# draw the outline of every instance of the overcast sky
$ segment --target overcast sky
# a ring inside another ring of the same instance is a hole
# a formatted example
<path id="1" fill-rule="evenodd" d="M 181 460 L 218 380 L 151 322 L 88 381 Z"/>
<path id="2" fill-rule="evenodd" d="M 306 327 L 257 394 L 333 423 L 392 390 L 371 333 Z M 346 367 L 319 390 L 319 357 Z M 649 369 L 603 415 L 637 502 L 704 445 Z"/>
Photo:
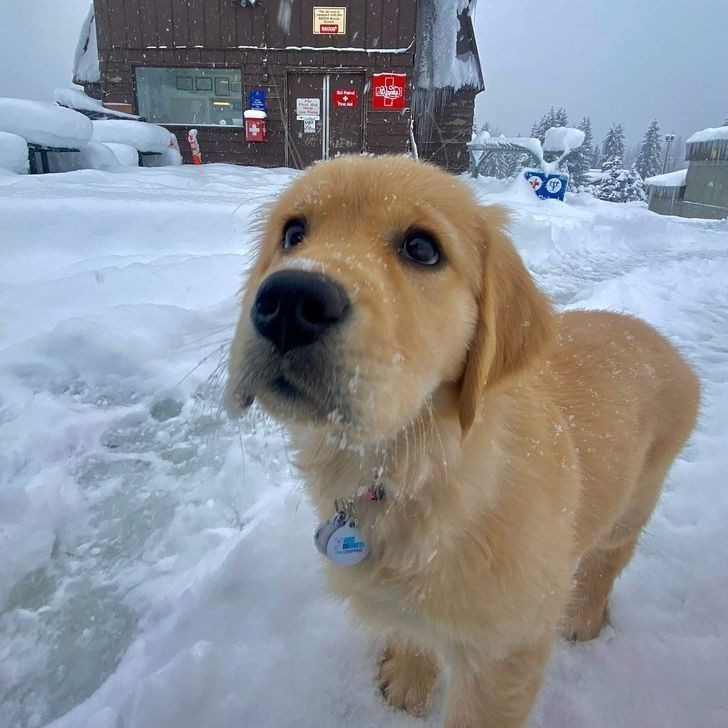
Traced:
<path id="1" fill-rule="evenodd" d="M 728 115 L 728 61 L 725 54 L 728 0 L 477 0 L 476 29 L 488 90 L 478 97 L 477 119 L 499 125 L 507 135 L 528 134 L 532 123 L 552 105 L 565 106 L 573 122 L 590 114 L 599 140 L 612 122 L 623 122 L 630 143 L 638 142 L 652 118 L 657 118 L 664 130 L 686 135 L 704 127 L 720 125 Z M 53 88 L 70 84 L 73 54 L 79 29 L 90 0 L 3 0 L 0 32 L 0 95 L 52 100 Z"/>

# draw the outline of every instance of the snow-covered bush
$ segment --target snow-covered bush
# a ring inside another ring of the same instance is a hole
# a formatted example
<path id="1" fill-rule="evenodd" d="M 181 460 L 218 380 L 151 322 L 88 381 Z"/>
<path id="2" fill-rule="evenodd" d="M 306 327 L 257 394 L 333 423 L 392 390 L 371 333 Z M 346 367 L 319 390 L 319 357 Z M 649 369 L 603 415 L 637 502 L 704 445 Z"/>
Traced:
<path id="1" fill-rule="evenodd" d="M 593 193 L 596 197 L 602 200 L 622 203 L 634 201 L 646 201 L 646 194 L 644 182 L 638 172 L 621 168 L 613 164 L 607 168 L 605 164 L 606 172 L 600 181 L 594 186 Z"/>

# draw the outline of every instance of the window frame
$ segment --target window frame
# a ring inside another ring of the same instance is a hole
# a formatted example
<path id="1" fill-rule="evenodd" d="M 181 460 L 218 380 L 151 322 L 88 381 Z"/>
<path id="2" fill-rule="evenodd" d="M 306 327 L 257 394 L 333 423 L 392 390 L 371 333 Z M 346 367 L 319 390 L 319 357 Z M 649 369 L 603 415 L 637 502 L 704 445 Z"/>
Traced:
<path id="1" fill-rule="evenodd" d="M 215 71 L 215 70 L 236 71 L 240 73 L 240 82 L 241 86 L 240 97 L 242 108 L 241 115 L 245 108 L 245 94 L 244 71 L 242 65 L 222 65 L 218 63 L 189 63 L 185 64 L 173 63 L 131 63 L 132 73 L 132 82 L 135 114 L 140 115 L 139 85 L 137 75 L 137 69 L 175 69 L 181 71 L 187 70 L 192 71 L 197 69 Z M 201 128 L 227 130 L 234 132 L 239 132 L 244 129 L 244 120 L 241 125 L 229 124 L 215 124 L 207 123 L 154 121 L 146 120 L 165 127 L 188 128 Z M 214 79 L 210 79 L 213 81 L 211 89 L 214 93 L 215 88 Z M 233 94 L 229 98 L 236 100 Z M 198 90 L 195 83 L 195 91 Z"/>

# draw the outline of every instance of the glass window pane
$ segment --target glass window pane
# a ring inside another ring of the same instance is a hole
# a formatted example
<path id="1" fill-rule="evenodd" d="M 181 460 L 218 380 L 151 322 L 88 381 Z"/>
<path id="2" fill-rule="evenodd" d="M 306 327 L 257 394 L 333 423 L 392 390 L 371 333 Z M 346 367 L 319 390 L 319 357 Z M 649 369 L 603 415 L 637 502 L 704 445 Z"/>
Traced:
<path id="1" fill-rule="evenodd" d="M 170 124 L 219 125 L 243 126 L 242 82 L 241 70 L 236 69 L 138 67 L 135 69 L 139 114 L 151 122 Z"/>

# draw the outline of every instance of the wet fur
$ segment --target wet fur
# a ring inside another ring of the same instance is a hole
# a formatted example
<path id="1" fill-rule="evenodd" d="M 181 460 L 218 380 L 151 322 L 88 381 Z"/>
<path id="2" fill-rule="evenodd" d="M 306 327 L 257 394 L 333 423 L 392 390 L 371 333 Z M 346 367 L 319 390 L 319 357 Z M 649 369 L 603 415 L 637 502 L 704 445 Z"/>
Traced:
<path id="1" fill-rule="evenodd" d="M 595 638 L 604 624 L 611 584 L 628 561 L 658 499 L 664 476 L 694 426 L 699 396 L 698 380 L 674 348 L 652 328 L 633 317 L 602 312 L 555 314 L 534 283 L 504 231 L 508 216 L 501 209 L 479 206 L 465 185 L 437 169 L 402 158 L 343 158 L 316 166 L 296 181 L 273 208 L 247 288 L 231 358 L 228 400 L 235 411 L 255 398 L 288 426 L 298 453 L 297 462 L 321 518 L 329 518 L 334 498 L 344 498 L 380 473 L 388 491 L 385 501 L 359 504 L 357 515 L 371 545 L 370 558 L 350 569 L 327 565 L 328 587 L 349 601 L 355 615 L 378 635 L 389 635 L 377 675 L 381 691 L 392 706 L 420 716 L 427 711 L 440 664 L 453 667 L 446 716 L 447 728 L 505 728 L 524 725 L 538 691 L 553 640 L 559 631 L 569 639 Z M 314 265 L 345 286 L 359 314 L 324 346 L 299 354 L 301 361 L 280 362 L 250 328 L 249 311 L 258 284 L 277 269 Z M 396 238 L 413 226 L 427 227 L 442 243 L 447 261 L 440 271 L 418 270 L 397 257 Z M 280 231 L 286 218 L 303 213 L 311 223 L 311 237 L 290 255 L 280 254 Z M 283 401 L 270 391 L 270 371 L 287 367 L 303 393 L 301 402 Z"/>

